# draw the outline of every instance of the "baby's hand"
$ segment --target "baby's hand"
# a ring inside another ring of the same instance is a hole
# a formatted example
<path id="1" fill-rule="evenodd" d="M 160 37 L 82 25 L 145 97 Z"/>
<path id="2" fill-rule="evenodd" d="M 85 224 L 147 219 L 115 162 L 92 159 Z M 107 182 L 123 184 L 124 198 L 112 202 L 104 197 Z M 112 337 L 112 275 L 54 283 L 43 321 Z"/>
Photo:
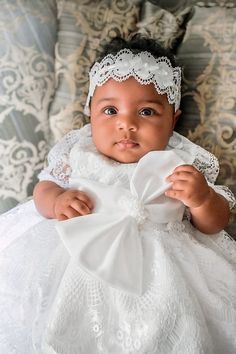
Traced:
<path id="1" fill-rule="evenodd" d="M 93 206 L 93 205 L 90 199 L 84 192 L 76 190 L 66 190 L 66 191 L 58 195 L 56 198 L 54 206 L 54 211 L 56 219 L 60 220 L 60 221 L 83 215 L 86 215 L 91 213 Z"/>
<path id="2" fill-rule="evenodd" d="M 202 205 L 206 201 L 209 196 L 210 192 L 210 188 L 207 183 L 203 174 L 194 167 L 190 165 L 181 165 L 174 169 L 173 173 L 169 176 L 168 176 L 166 180 L 173 183 L 171 188 L 165 192 L 167 196 L 181 201 L 190 208 L 196 208 Z"/>

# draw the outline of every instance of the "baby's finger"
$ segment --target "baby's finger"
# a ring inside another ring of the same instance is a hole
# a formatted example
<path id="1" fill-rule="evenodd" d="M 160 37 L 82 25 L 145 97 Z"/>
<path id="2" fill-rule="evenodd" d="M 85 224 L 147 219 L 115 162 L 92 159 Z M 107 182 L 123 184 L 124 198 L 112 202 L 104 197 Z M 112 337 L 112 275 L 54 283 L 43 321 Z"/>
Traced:
<path id="1" fill-rule="evenodd" d="M 64 215 L 69 219 L 80 216 L 81 214 L 80 212 L 75 209 L 71 206 L 68 206 L 64 211 Z"/>
<path id="2" fill-rule="evenodd" d="M 68 217 L 66 215 L 62 214 L 61 214 L 56 218 L 60 221 L 63 221 L 68 219 Z"/>
<path id="3" fill-rule="evenodd" d="M 174 199 L 181 200 L 182 200 L 183 192 L 182 190 L 176 190 L 170 189 L 166 191 L 165 194 L 167 196 Z"/>
<path id="4" fill-rule="evenodd" d="M 173 171 L 174 172 L 188 172 L 192 173 L 196 172 L 197 174 L 198 170 L 195 167 L 191 165 L 186 164 L 184 165 L 180 165 L 176 167 Z"/>
<path id="5" fill-rule="evenodd" d="M 91 210 L 86 203 L 81 200 L 76 199 L 72 201 L 71 206 L 78 214 L 79 212 L 79 215 L 86 215 L 91 213 Z"/>
<path id="6" fill-rule="evenodd" d="M 182 165 L 178 166 L 173 170 L 171 174 L 166 177 L 166 180 L 170 180 L 169 179 L 172 175 L 186 172 L 187 173 L 193 173 L 194 169 L 193 171 L 192 166 L 188 165 Z"/>
<path id="7" fill-rule="evenodd" d="M 91 200 L 86 193 L 82 192 L 83 191 L 78 191 L 76 195 L 76 198 L 81 201 L 85 203 L 91 211 L 93 208 L 93 204 Z"/>
<path id="8" fill-rule="evenodd" d="M 174 172 L 169 176 L 165 179 L 169 182 L 173 182 L 179 180 L 180 180 L 184 181 L 189 180 L 193 177 L 194 173 L 193 172 L 183 171 L 176 171 Z"/>
<path id="9" fill-rule="evenodd" d="M 171 188 L 170 188 L 171 190 L 180 191 L 185 191 L 186 189 L 187 186 L 188 188 L 188 183 L 186 181 L 182 180 L 176 180 L 178 181 L 174 181 L 172 184 Z"/>

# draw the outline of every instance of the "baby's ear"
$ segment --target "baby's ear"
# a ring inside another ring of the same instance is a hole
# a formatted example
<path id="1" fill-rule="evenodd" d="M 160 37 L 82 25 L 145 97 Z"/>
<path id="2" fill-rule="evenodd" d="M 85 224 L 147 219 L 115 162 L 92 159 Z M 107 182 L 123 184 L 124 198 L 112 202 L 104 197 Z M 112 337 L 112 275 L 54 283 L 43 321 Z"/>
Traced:
<path id="1" fill-rule="evenodd" d="M 173 118 L 173 130 L 179 118 L 182 113 L 183 112 L 179 109 L 174 113 Z"/>

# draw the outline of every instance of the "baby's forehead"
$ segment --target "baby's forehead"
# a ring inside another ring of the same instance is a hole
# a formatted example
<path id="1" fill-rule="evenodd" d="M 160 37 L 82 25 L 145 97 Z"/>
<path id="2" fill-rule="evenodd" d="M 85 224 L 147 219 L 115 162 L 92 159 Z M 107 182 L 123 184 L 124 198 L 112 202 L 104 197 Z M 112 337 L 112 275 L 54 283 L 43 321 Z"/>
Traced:
<path id="1" fill-rule="evenodd" d="M 128 100 L 134 103 L 148 102 L 153 103 L 164 105 L 170 105 L 168 101 L 166 93 L 158 93 L 153 83 L 146 84 L 142 84 L 133 77 L 130 77 L 126 80 L 122 81 L 118 81 L 112 78 L 106 81 L 103 85 L 97 86 L 94 92 L 94 96 L 92 98 L 92 102 L 98 103 L 107 101 L 126 101 Z"/>

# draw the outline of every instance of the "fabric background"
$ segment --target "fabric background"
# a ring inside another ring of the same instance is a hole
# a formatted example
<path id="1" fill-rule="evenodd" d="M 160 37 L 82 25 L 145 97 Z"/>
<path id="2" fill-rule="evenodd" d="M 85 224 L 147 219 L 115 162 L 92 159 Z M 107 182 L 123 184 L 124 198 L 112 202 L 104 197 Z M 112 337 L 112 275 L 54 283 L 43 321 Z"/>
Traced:
<path id="1" fill-rule="evenodd" d="M 48 108 L 54 92 L 54 45 L 56 38 L 56 5 L 54 0 L 40 0 L 9 0 L 0 2 L 0 125 L 0 213 L 14 206 L 31 194 L 39 172 L 42 168 L 48 149 L 47 143 L 49 135 Z"/>
<path id="2" fill-rule="evenodd" d="M 50 112 L 50 125 L 52 133 L 52 142 L 57 141 L 66 133 L 73 128 L 79 128 L 88 122 L 88 118 L 83 114 L 83 110 L 87 95 L 88 87 L 88 75 L 89 69 L 95 60 L 103 44 L 111 38 L 120 35 L 126 37 L 136 29 L 136 24 L 139 18 L 140 6 L 140 1 L 118 0 L 79 0 L 67 0 L 69 1 L 58 0 L 58 40 L 56 44 L 56 72 L 57 88 L 52 106 Z"/>
<path id="3" fill-rule="evenodd" d="M 235 115 L 236 109 L 236 29 L 235 25 L 236 13 L 236 8 L 210 7 L 212 8 L 195 7 L 195 14 L 188 24 L 187 31 L 184 39 L 178 50 L 178 57 L 180 64 L 184 67 L 183 90 L 181 108 L 183 112 L 177 130 L 185 135 L 191 140 L 210 151 L 217 156 L 220 162 L 220 172 L 218 180 L 218 184 L 225 184 L 236 194 L 236 119 Z M 236 235 L 236 228 L 231 227 L 232 232 Z M 234 209 L 234 221 L 236 212 Z"/>
<path id="4" fill-rule="evenodd" d="M 235 0 L 150 0 L 148 1 L 158 6 L 169 11 L 175 13 L 179 11 L 182 11 L 182 9 L 187 7 L 190 6 L 209 7 L 213 7 L 217 6 L 231 8 L 236 7 L 236 3 Z"/>
<path id="5" fill-rule="evenodd" d="M 140 20 L 137 24 L 137 32 L 156 39 L 165 47 L 171 49 L 175 53 L 185 34 L 187 24 L 190 19 L 193 15 L 193 8 L 190 6 L 182 8 L 176 15 L 162 8 L 155 4 L 151 3 L 147 1 L 143 4 L 141 13 Z"/>

